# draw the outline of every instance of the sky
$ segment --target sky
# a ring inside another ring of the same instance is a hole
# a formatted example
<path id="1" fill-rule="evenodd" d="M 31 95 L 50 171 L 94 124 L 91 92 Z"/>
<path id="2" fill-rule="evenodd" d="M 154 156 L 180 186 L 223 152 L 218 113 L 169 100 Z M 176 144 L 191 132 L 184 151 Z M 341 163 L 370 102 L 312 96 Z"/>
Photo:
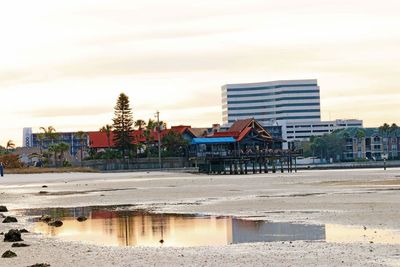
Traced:
<path id="1" fill-rule="evenodd" d="M 111 122 L 117 97 L 122 91 L 129 96 L 135 119 L 154 118 L 154 113 L 159 109 L 161 119 L 171 125 L 209 126 L 221 122 L 221 86 L 228 83 L 241 83 L 293 79 L 317 79 L 321 89 L 321 113 L 324 120 L 344 118 L 364 119 L 364 126 L 379 126 L 384 122 L 400 124 L 400 50 L 400 0 L 293 0 L 289 1 L 273 0 L 157 0 L 138 1 L 134 0 L 76 0 L 60 1 L 48 0 L 28 1 L 16 0 L 10 1 L 0 0 L 0 146 L 11 139 L 19 146 L 22 142 L 22 127 L 32 127 L 35 132 L 42 126 L 52 125 L 59 131 L 97 130 L 102 126 Z"/>

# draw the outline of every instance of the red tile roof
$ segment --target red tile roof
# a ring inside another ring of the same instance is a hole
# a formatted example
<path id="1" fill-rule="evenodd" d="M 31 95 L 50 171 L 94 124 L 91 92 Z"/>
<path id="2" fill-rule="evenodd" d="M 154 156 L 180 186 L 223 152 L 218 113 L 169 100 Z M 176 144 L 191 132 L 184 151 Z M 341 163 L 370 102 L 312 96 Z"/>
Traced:
<path id="1" fill-rule="evenodd" d="M 92 148 L 107 148 L 109 147 L 108 143 L 107 134 L 103 132 L 98 131 L 96 132 L 88 132 L 89 140 L 89 146 Z M 174 126 L 170 129 L 166 129 L 160 132 L 160 137 L 162 138 L 166 135 L 171 131 L 178 132 L 176 133 L 183 134 L 186 132 L 190 134 L 194 137 L 194 134 L 190 130 L 190 126 Z M 135 130 L 131 132 L 132 140 L 132 144 L 144 143 L 146 142 L 146 138 L 143 130 Z M 157 131 L 151 131 L 150 134 L 150 139 L 155 142 L 158 142 L 158 136 Z M 112 131 L 110 134 L 110 146 L 113 147 L 115 146 L 114 140 L 114 134 Z"/>

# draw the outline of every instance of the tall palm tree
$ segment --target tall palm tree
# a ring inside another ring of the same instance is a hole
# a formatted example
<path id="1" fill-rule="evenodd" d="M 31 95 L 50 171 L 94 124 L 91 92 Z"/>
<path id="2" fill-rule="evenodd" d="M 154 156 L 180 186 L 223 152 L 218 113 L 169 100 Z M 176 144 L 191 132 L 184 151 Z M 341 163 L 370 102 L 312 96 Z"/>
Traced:
<path id="1" fill-rule="evenodd" d="M 81 165 L 82 167 L 83 156 L 83 152 L 84 146 L 87 136 L 87 134 L 86 133 L 82 131 L 79 131 L 74 135 L 78 138 L 80 146 L 80 159 Z"/>
<path id="2" fill-rule="evenodd" d="M 106 124 L 106 125 L 101 128 L 100 127 L 100 132 L 106 133 L 108 146 L 109 150 L 111 147 L 111 142 L 110 144 L 111 138 L 111 134 L 113 130 L 113 126 L 108 124 Z"/>
<path id="3" fill-rule="evenodd" d="M 54 166 L 57 166 L 57 157 L 59 150 L 59 149 L 58 145 L 52 144 L 48 147 L 48 150 L 51 154 L 49 154 L 48 157 L 49 159 L 51 155 L 52 153 L 53 155 L 53 162 Z"/>
<path id="4" fill-rule="evenodd" d="M 53 126 L 48 126 L 47 128 L 43 127 L 40 127 L 40 130 L 42 130 L 45 138 L 46 139 L 51 141 L 51 144 L 54 144 L 54 141 L 58 139 L 60 137 L 59 132 L 58 134 Z"/>
<path id="5" fill-rule="evenodd" d="M 57 145 L 57 149 L 60 154 L 60 158 L 61 166 L 63 166 L 64 160 L 65 152 L 69 151 L 69 147 L 70 148 L 68 144 L 64 143 L 61 143 Z"/>
<path id="6" fill-rule="evenodd" d="M 43 143 L 45 139 L 45 137 L 44 133 L 41 133 L 37 134 L 37 138 L 36 136 L 39 146 L 41 156 L 43 154 L 42 149 L 43 151 Z"/>
<path id="7" fill-rule="evenodd" d="M 150 143 L 155 140 L 151 140 L 153 139 L 152 133 L 157 126 L 157 122 L 151 119 L 149 119 L 145 129 L 144 134 L 146 141 L 146 148 L 148 158 L 150 155 Z"/>
<path id="8" fill-rule="evenodd" d="M 145 128 L 146 126 L 146 122 L 144 120 L 138 119 L 140 120 L 136 120 L 134 124 L 135 127 L 138 127 L 138 130 L 141 130 Z"/>
<path id="9" fill-rule="evenodd" d="M 15 148 L 15 143 L 11 140 L 9 140 L 6 145 L 6 150 L 8 151 Z"/>
<path id="10" fill-rule="evenodd" d="M 389 154 L 389 137 L 389 133 L 391 128 L 389 124 L 385 123 L 383 125 L 378 128 L 380 133 L 384 136 L 382 136 L 383 140 L 386 140 L 386 145 L 384 141 L 383 143 L 383 153 L 385 154 Z M 386 147 L 386 151 L 385 153 L 385 149 Z"/>

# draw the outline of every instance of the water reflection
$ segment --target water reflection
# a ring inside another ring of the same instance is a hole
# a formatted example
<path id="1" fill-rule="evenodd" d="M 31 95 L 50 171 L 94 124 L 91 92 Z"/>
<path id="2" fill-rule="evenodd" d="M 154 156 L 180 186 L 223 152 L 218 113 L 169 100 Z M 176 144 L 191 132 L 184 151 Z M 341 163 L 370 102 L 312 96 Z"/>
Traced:
<path id="1" fill-rule="evenodd" d="M 131 211 L 106 208 L 88 207 L 84 208 L 35 210 L 28 210 L 24 212 L 26 215 L 37 216 L 44 214 L 62 218 L 64 225 L 59 228 L 49 227 L 46 223 L 36 222 L 34 232 L 60 237 L 65 240 L 80 241 L 97 244 L 120 246 L 161 246 L 160 240 L 164 241 L 162 246 L 189 246 L 222 245 L 252 242 L 290 241 L 301 240 L 325 240 L 325 227 L 320 225 L 308 225 L 284 223 L 272 223 L 264 221 L 245 220 L 232 217 L 224 217 L 193 215 L 171 214 L 155 214 L 140 210 Z M 84 222 L 78 222 L 76 218 L 83 215 L 90 219 Z"/>

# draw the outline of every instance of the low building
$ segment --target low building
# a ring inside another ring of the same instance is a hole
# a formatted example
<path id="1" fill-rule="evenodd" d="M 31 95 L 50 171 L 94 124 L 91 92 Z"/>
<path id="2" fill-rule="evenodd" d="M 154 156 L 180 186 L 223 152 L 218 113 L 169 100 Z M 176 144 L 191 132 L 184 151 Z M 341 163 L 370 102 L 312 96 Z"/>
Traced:
<path id="1" fill-rule="evenodd" d="M 150 136 L 146 137 L 146 130 L 135 130 L 131 132 L 132 140 L 132 146 L 140 143 L 144 144 L 148 142 L 154 144 L 158 142 L 158 136 L 162 139 L 164 137 L 171 131 L 175 132 L 181 135 L 184 139 L 190 143 L 195 136 L 195 135 L 191 130 L 191 126 L 186 126 L 180 125 L 182 126 L 174 126 L 169 129 L 162 130 L 159 135 L 157 131 L 150 131 L 149 135 Z M 111 148 L 115 147 L 114 137 L 114 133 L 112 131 L 109 136 L 104 132 L 97 131 L 95 132 L 88 132 L 88 145 L 90 149 L 98 150 L 102 149 Z"/>
<path id="2" fill-rule="evenodd" d="M 73 157 L 79 157 L 79 151 L 88 147 L 89 142 L 88 140 L 87 133 L 83 138 L 79 136 L 78 132 L 56 132 L 59 136 L 55 139 L 51 139 L 43 137 L 43 133 L 33 133 L 31 128 L 23 128 L 23 137 L 24 141 L 23 143 L 23 147 L 31 148 L 35 147 L 44 150 L 48 149 L 50 145 L 62 143 L 68 144 L 70 149 L 69 152 Z"/>
<path id="3" fill-rule="evenodd" d="M 383 132 L 376 128 L 350 128 L 343 130 L 342 134 L 346 137 L 345 150 L 343 156 L 345 160 L 381 160 L 385 158 L 390 159 L 400 159 L 400 130 L 388 132 Z"/>

